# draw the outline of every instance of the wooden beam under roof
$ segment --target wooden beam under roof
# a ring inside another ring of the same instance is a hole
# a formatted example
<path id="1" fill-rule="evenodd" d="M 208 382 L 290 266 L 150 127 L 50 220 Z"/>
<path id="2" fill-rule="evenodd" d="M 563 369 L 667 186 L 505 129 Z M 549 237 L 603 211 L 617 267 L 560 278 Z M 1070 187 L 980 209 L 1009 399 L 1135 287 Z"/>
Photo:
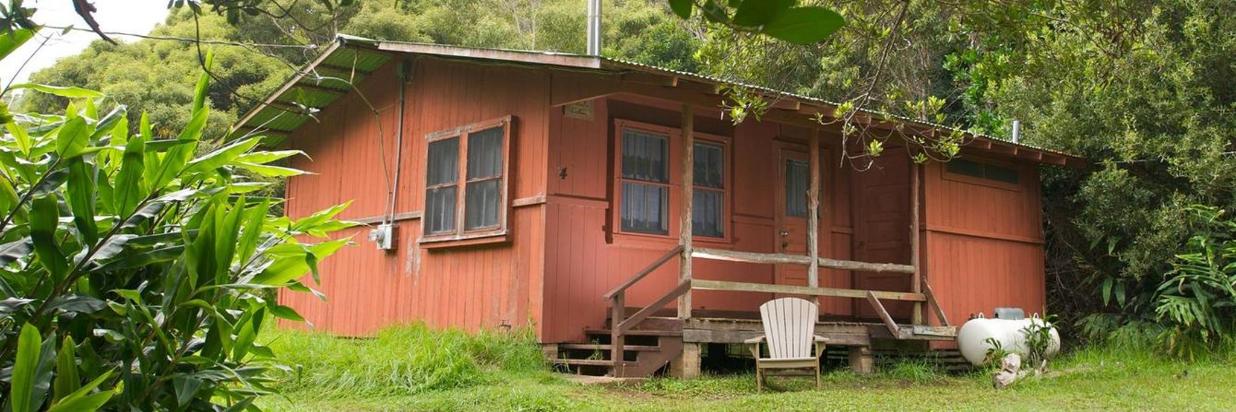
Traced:
<path id="1" fill-rule="evenodd" d="M 357 73 L 362 74 L 367 76 L 373 72 L 371 71 L 367 71 L 359 68 L 353 67 L 335 65 L 322 62 L 315 67 L 319 68 L 323 68 L 342 72 L 347 73 Z"/>
<path id="2" fill-rule="evenodd" d="M 317 85 L 312 84 L 308 84 L 302 81 L 296 84 L 293 88 L 298 88 L 306 90 L 331 94 L 337 96 L 341 96 L 347 93 L 347 91 L 333 88 L 325 87 Z"/>

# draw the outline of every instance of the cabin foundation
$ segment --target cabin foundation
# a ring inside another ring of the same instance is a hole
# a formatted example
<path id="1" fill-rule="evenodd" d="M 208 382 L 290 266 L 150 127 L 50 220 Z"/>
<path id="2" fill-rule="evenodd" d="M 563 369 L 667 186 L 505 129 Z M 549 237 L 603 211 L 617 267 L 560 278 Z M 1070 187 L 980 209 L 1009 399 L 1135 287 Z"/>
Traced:
<path id="1" fill-rule="evenodd" d="M 702 357 L 701 344 L 697 343 L 684 343 L 682 352 L 675 360 L 671 361 L 669 375 L 678 378 L 695 378 L 700 376 Z"/>

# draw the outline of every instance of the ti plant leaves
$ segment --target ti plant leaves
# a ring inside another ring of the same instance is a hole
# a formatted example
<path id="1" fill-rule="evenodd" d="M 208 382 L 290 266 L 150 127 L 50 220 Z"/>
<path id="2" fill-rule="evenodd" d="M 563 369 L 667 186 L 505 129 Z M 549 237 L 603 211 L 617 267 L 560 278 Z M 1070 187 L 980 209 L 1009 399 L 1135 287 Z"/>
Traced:
<path id="1" fill-rule="evenodd" d="M 303 173 L 276 162 L 301 153 L 293 150 L 265 151 L 257 138 L 224 143 L 204 134 L 210 110 L 206 96 L 210 77 L 203 75 L 195 86 L 191 121 L 172 139 L 155 139 L 151 121 L 143 114 L 136 134 L 129 135 L 126 107 L 117 106 L 104 113 L 100 93 L 73 87 L 22 85 L 18 87 L 65 97 L 68 103 L 63 114 L 23 113 L 14 118 L 50 120 L 36 125 L 21 121 L 6 122 L 0 147 L 0 219 L 0 317 L 5 325 L 24 325 L 20 328 L 0 328 L 0 371 L 8 371 L 4 398 L 14 411 L 245 409 L 263 389 L 275 367 L 272 351 L 256 341 L 265 319 L 304 320 L 296 311 L 269 298 L 272 289 L 303 290 L 294 279 L 317 274 L 317 264 L 348 243 L 347 239 L 311 243 L 351 224 L 334 220 L 344 205 L 293 221 L 271 206 L 280 202 L 259 189 L 270 186 L 272 178 Z M 218 149 L 197 157 L 201 142 Z"/>

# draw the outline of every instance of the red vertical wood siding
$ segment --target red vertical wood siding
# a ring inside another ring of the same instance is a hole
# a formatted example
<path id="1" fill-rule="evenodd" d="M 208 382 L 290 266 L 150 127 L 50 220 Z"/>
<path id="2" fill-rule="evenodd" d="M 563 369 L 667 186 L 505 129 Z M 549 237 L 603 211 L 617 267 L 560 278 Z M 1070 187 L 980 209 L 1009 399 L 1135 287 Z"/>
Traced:
<path id="1" fill-rule="evenodd" d="M 960 325 L 972 314 L 981 312 L 990 316 L 996 306 L 1022 307 L 1028 313 L 1042 313 L 1045 309 L 1045 274 L 1039 177 L 1036 167 L 1030 164 L 1012 165 L 1020 172 L 1020 185 L 991 185 L 972 180 L 954 178 L 946 172 L 943 164 L 933 163 L 925 166 L 924 181 L 926 240 L 923 250 L 927 277 L 951 323 Z"/>
<path id="2" fill-rule="evenodd" d="M 367 335 L 386 325 L 418 321 L 437 327 L 458 327 L 468 330 L 490 327 L 540 325 L 540 286 L 543 261 L 544 205 L 534 203 L 509 210 L 509 243 L 427 251 L 418 246 L 420 222 L 414 218 L 398 223 L 397 251 L 378 251 L 366 238 L 367 226 L 344 231 L 338 236 L 351 236 L 355 243 L 321 264 L 322 284 L 305 283 L 326 293 L 325 301 L 303 293 L 281 292 L 280 301 L 295 308 L 318 329 L 346 335 Z M 531 198 L 544 194 L 547 138 L 548 72 L 540 70 L 470 64 L 425 58 L 415 60 L 411 81 L 406 87 L 402 166 L 396 213 L 422 211 L 424 179 L 425 134 L 511 114 L 513 118 L 509 200 Z M 379 69 L 351 93 L 318 114 L 319 121 L 295 130 L 289 144 L 310 156 L 293 160 L 291 165 L 313 173 L 289 179 L 286 213 L 296 219 L 338 203 L 353 202 L 341 218 L 360 219 L 381 216 L 386 208 L 389 178 L 393 178 L 398 110 L 397 62 Z"/>
<path id="3" fill-rule="evenodd" d="M 563 116 L 561 107 L 550 110 L 550 154 L 547 216 L 544 318 L 546 326 L 542 339 L 548 343 L 582 339 L 584 329 L 603 327 L 609 303 L 600 296 L 678 244 L 676 238 L 651 240 L 611 233 L 613 186 L 615 136 L 614 121 L 620 119 L 674 128 L 682 121 L 677 104 L 628 95 L 592 100 L 592 119 L 580 119 Z M 730 172 L 725 183 L 730 187 L 731 240 L 724 243 L 696 238 L 697 246 L 760 252 L 775 252 L 774 206 L 778 172 L 774 149 L 774 139 L 804 144 L 808 132 L 770 122 L 747 121 L 737 126 L 720 117 L 719 112 L 703 110 L 696 116 L 696 131 L 731 138 Z M 821 238 L 822 255 L 844 259 L 850 257 L 849 168 L 837 166 L 840 153 L 828 142 L 824 184 L 825 209 L 821 219 L 821 232 L 832 234 Z M 696 260 L 693 273 L 696 278 L 763 283 L 773 282 L 773 266 Z M 772 295 L 734 292 L 695 291 L 693 305 L 700 309 L 754 311 Z M 626 303 L 630 306 L 647 305 L 677 284 L 677 263 L 673 260 L 629 290 Z M 826 298 L 822 300 L 822 314 L 846 316 L 851 312 L 848 299 Z M 850 273 L 842 271 L 821 271 L 822 287 L 850 287 Z M 671 206 L 670 225 L 677 225 L 675 206 Z M 556 83 L 556 93 L 570 86 Z M 670 189 L 671 197 L 681 191 Z"/>
<path id="4" fill-rule="evenodd" d="M 592 119 L 566 117 L 560 104 L 608 90 L 605 81 L 575 73 L 417 57 L 406 90 L 405 138 L 396 213 L 422 211 L 426 133 L 509 115 L 513 116 L 509 199 L 522 205 L 510 209 L 508 242 L 494 245 L 425 250 L 418 246 L 420 222 L 414 219 L 399 221 L 397 251 L 382 252 L 365 238 L 368 228 L 347 229 L 337 236 L 351 236 L 356 242 L 322 264 L 322 284 L 312 285 L 328 295 L 325 301 L 303 293 L 281 292 L 280 302 L 294 307 L 318 328 L 345 335 L 365 335 L 390 324 L 423 321 L 433 327 L 486 328 L 533 324 L 544 343 L 577 340 L 586 327 L 602 327 L 607 311 L 601 295 L 677 244 L 677 239 L 641 240 L 612 233 L 615 118 L 677 128 L 680 104 L 623 93 L 592 99 Z M 924 174 L 925 242 L 922 249 L 927 276 L 951 320 L 958 324 L 971 313 L 1009 304 L 1040 313 L 1044 307 L 1043 258 L 1037 170 L 1021 163 L 1021 185 L 1012 189 L 947 178 L 940 164 L 927 164 Z M 291 165 L 314 173 L 288 180 L 286 213 L 294 219 L 348 200 L 353 202 L 343 218 L 372 218 L 383 214 L 394 158 L 399 86 L 393 62 L 375 72 L 355 91 L 322 111 L 317 119 L 295 131 L 289 143 L 311 157 L 294 159 Z M 723 242 L 696 239 L 698 246 L 773 253 L 777 240 L 775 222 L 779 145 L 806 145 L 808 130 L 754 119 L 734 127 L 719 110 L 698 110 L 696 131 L 729 138 L 729 239 Z M 820 250 L 823 257 L 861 259 L 858 239 L 909 237 L 908 223 L 859 224 L 881 199 L 863 195 L 862 187 L 880 179 L 841 162 L 840 138 L 833 129 L 822 133 L 824 151 Z M 772 266 L 696 260 L 697 278 L 769 283 L 774 281 Z M 693 298 L 697 309 L 754 311 L 771 295 L 730 292 L 696 291 Z M 628 305 L 643 306 L 672 288 L 677 280 L 677 263 L 673 260 L 629 291 Z M 821 270 L 820 286 L 843 288 L 863 286 L 859 275 L 845 271 Z M 845 317 L 862 314 L 852 299 L 822 298 L 821 314 Z M 903 189 L 909 174 L 884 179 Z"/>

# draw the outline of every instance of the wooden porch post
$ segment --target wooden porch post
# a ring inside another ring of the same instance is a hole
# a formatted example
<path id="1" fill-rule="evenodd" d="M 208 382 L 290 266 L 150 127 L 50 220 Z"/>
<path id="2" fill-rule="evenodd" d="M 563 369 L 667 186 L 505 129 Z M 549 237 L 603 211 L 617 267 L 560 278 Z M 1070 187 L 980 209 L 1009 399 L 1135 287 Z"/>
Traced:
<path id="1" fill-rule="evenodd" d="M 922 270 L 920 262 L 920 187 L 921 181 L 920 176 L 921 166 L 911 159 L 911 188 L 910 192 L 911 202 L 911 223 L 910 227 L 911 237 L 911 264 L 914 269 L 911 280 L 913 293 L 922 293 Z M 919 325 L 923 323 L 923 306 L 921 302 L 913 303 L 912 324 Z"/>
<path id="2" fill-rule="evenodd" d="M 808 203 L 809 211 L 808 218 L 807 245 L 811 263 L 807 268 L 808 286 L 813 287 L 819 287 L 818 264 L 819 250 L 819 215 L 820 193 L 820 153 L 819 130 L 812 127 L 809 139 L 809 170 L 810 174 L 808 196 Z M 814 300 L 818 302 L 818 297 Z"/>
<path id="3" fill-rule="evenodd" d="M 682 177 L 681 181 L 682 189 L 682 210 L 680 214 L 680 244 L 683 248 L 680 265 L 680 281 L 689 281 L 692 277 L 693 200 L 694 172 L 694 121 L 693 108 L 685 103 L 682 107 L 682 151 Z M 692 302 L 692 293 L 689 288 L 678 300 L 678 318 L 687 319 L 691 318 Z"/>

